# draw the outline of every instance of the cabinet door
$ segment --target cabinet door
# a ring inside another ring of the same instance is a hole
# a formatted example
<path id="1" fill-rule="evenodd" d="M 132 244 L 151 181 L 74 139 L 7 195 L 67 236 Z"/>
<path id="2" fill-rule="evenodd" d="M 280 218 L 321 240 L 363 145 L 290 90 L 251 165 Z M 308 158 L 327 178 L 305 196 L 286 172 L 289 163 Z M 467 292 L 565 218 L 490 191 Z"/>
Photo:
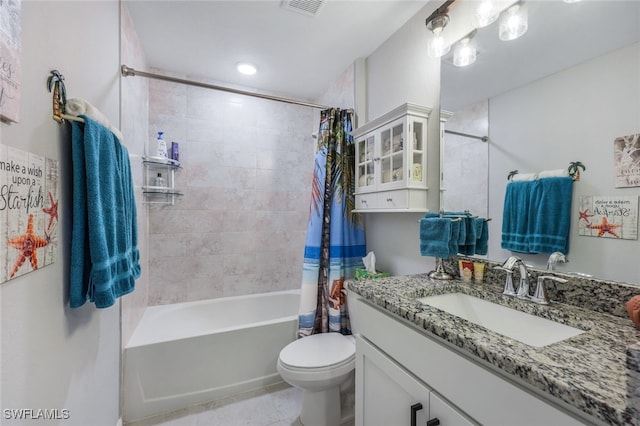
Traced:
<path id="1" fill-rule="evenodd" d="M 459 412 L 445 402 L 433 393 L 430 393 L 429 418 L 431 420 L 439 419 L 439 425 L 448 426 L 473 426 L 476 424 L 467 419 Z"/>
<path id="2" fill-rule="evenodd" d="M 410 150 L 408 146 L 409 157 L 408 162 L 409 177 L 408 181 L 410 186 L 423 187 L 426 183 L 426 162 L 427 148 L 426 144 L 427 128 L 426 119 L 409 116 L 408 132 L 410 143 Z"/>
<path id="3" fill-rule="evenodd" d="M 429 409 L 429 390 L 411 375 L 358 335 L 356 339 L 356 426 L 412 426 L 412 416 L 415 416 L 415 425 L 426 425 Z M 411 409 L 417 404 L 421 404 L 421 409 Z"/>
<path id="4" fill-rule="evenodd" d="M 405 135 L 404 131 L 405 127 L 405 118 L 394 121 L 386 127 L 382 128 L 380 132 L 380 145 L 379 166 L 380 174 L 379 179 L 380 189 L 389 189 L 403 186 L 405 181 L 404 160 Z"/>
<path id="5" fill-rule="evenodd" d="M 376 157 L 375 144 L 375 139 L 374 135 L 366 135 L 364 138 L 356 142 L 356 191 L 360 193 L 360 190 L 369 191 L 375 189 L 375 161 Z"/>

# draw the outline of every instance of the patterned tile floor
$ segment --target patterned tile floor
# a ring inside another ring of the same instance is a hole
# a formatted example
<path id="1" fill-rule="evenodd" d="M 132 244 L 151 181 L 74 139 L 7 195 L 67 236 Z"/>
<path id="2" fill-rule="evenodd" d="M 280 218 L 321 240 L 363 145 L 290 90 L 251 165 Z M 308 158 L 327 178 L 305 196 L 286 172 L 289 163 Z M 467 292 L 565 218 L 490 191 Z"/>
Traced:
<path id="1" fill-rule="evenodd" d="M 126 426 L 302 426 L 298 418 L 302 402 L 302 391 L 285 383 L 281 383 L 266 388 L 228 397 L 217 401 L 138 421 L 125 423 Z M 345 425 L 353 425 L 353 421 L 349 421 Z"/>

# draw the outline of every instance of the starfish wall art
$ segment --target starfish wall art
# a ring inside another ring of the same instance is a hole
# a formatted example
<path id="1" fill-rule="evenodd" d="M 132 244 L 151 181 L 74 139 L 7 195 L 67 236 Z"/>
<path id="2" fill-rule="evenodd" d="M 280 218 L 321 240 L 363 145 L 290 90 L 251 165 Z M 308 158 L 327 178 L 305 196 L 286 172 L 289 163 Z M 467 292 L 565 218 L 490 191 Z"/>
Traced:
<path id="1" fill-rule="evenodd" d="M 59 197 L 58 182 L 58 161 L 50 159 L 5 145 L 0 145 L 0 284 L 52 263 L 57 259 L 57 234 Z"/>
<path id="2" fill-rule="evenodd" d="M 617 197 L 611 196 L 583 196 L 581 199 L 580 208 L 578 214 L 578 231 L 579 235 L 596 237 L 600 238 L 637 239 L 638 219 L 638 196 L 621 196 Z"/>

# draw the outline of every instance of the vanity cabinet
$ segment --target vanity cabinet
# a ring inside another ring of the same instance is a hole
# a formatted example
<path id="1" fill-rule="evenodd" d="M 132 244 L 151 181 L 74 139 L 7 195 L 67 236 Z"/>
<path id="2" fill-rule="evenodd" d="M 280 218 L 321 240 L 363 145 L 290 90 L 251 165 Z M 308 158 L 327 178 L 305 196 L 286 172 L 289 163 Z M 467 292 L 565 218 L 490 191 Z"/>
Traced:
<path id="1" fill-rule="evenodd" d="M 351 132 L 355 140 L 355 193 L 356 211 L 361 212 L 388 211 L 408 211 L 425 212 L 428 186 L 426 177 L 427 157 L 427 123 L 431 108 L 410 104 L 405 104 Z"/>
<path id="2" fill-rule="evenodd" d="M 489 365 L 419 328 L 412 323 L 371 304 L 352 291 L 348 291 L 348 301 L 352 328 L 356 333 L 356 426 L 378 424 L 375 416 L 383 416 L 382 412 L 389 410 L 401 419 L 386 424 L 409 425 L 410 406 L 417 402 L 428 408 L 418 424 L 424 425 L 427 420 L 437 417 L 442 425 L 509 425 L 528 426 L 551 425 L 573 426 L 602 424 L 594 419 L 586 418 L 564 403 L 500 373 Z M 389 395 L 395 392 L 401 394 L 397 398 Z M 394 390 L 385 391 L 384 386 Z"/>
<path id="3" fill-rule="evenodd" d="M 177 197 L 184 193 L 175 187 L 175 177 L 176 171 L 180 169 L 180 162 L 175 160 L 156 157 L 146 156 L 142 158 L 144 170 L 144 183 L 142 190 L 145 204 L 157 204 L 174 205 Z M 155 179 L 162 176 L 163 183 L 159 185 Z"/>
<path id="4" fill-rule="evenodd" d="M 358 336 L 356 340 L 356 426 L 420 425 L 470 426 L 475 424 L 466 418 L 453 407 L 444 401 L 423 383 L 362 337 Z"/>

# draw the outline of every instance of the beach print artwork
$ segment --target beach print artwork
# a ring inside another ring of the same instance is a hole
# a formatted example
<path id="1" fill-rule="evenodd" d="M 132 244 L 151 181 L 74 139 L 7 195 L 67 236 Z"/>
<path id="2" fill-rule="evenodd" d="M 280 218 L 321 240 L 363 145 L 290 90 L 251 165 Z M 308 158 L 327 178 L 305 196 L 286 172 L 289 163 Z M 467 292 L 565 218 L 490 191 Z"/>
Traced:
<path id="1" fill-rule="evenodd" d="M 58 161 L 0 144 L 0 284 L 52 263 L 57 259 L 57 246 L 56 241 L 58 225 L 59 186 L 58 181 L 59 174 Z"/>
<path id="2" fill-rule="evenodd" d="M 603 238 L 626 239 L 636 240 L 638 233 L 638 196 L 583 196 L 581 198 L 578 221 L 578 231 L 579 235 Z"/>
<path id="3" fill-rule="evenodd" d="M 0 119 L 6 122 L 18 122 L 20 115 L 21 91 L 21 0 L 0 0 Z"/>
<path id="4" fill-rule="evenodd" d="M 619 137 L 614 140 L 615 177 L 615 186 L 619 188 L 622 187 L 636 187 L 640 186 L 640 133 Z"/>

